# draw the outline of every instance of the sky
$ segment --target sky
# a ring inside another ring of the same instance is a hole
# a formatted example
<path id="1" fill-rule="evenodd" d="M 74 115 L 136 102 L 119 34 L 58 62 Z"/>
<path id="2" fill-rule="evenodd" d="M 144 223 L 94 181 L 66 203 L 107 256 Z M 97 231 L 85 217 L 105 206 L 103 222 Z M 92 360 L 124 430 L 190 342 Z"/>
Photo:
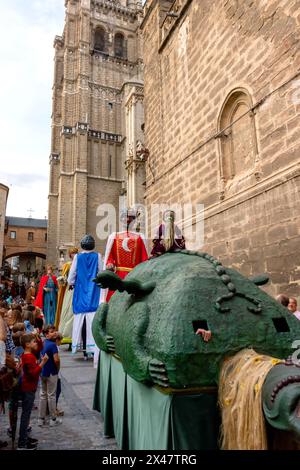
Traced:
<path id="1" fill-rule="evenodd" d="M 46 218 L 48 213 L 49 162 L 51 135 L 52 90 L 54 67 L 54 52 L 53 43 L 55 35 L 62 35 L 64 23 L 64 0 L 0 0 L 0 140 L 1 144 L 0 155 L 0 182 L 10 187 L 6 215 L 11 216 L 27 217 L 31 214 L 33 218 Z"/>

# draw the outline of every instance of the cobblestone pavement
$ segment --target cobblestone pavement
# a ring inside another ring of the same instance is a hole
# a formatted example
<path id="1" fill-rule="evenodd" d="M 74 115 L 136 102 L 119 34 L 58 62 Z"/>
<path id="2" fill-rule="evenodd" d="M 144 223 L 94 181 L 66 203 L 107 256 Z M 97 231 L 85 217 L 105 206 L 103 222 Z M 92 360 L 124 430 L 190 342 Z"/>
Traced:
<path id="1" fill-rule="evenodd" d="M 96 376 L 96 369 L 93 369 L 93 360 L 84 361 L 82 352 L 74 355 L 67 351 L 67 346 L 60 346 L 62 392 L 57 406 L 64 411 L 63 422 L 55 428 L 47 426 L 42 427 L 38 427 L 37 422 L 38 410 L 34 409 L 31 416 L 32 431 L 31 436 L 39 440 L 38 450 L 116 450 L 118 448 L 114 439 L 108 439 L 103 436 L 103 421 L 100 414 L 92 409 L 94 387 Z M 8 411 L 6 406 L 6 414 L 0 416 L 0 440 L 8 440 L 8 451 L 11 447 L 11 441 L 6 433 L 8 426 Z M 39 388 L 36 394 L 35 406 L 38 406 L 39 398 Z M 18 414 L 20 420 L 21 409 L 20 408 Z"/>

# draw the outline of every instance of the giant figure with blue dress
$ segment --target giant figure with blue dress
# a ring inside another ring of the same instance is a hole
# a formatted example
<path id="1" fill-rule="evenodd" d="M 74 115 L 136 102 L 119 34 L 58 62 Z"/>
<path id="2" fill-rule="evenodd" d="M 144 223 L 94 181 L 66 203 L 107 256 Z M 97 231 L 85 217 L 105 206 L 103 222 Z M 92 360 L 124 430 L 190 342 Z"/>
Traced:
<path id="1" fill-rule="evenodd" d="M 53 268 L 49 265 L 47 268 L 47 274 L 42 276 L 40 282 L 38 294 L 35 302 L 35 306 L 39 307 L 43 311 L 45 323 L 47 325 L 53 325 L 55 320 L 55 316 L 57 304 L 57 297 L 58 285 L 56 277 L 53 273 Z"/>
<path id="2" fill-rule="evenodd" d="M 69 289 L 74 289 L 73 304 L 74 319 L 72 337 L 72 352 L 74 353 L 78 350 L 82 350 L 86 359 L 90 353 L 95 353 L 97 348 L 92 334 L 91 327 L 94 316 L 100 302 L 100 288 L 92 281 L 102 269 L 102 259 L 101 254 L 94 251 L 95 247 L 95 239 L 90 235 L 86 235 L 81 241 L 81 252 L 75 255 L 69 274 L 68 279 Z"/>

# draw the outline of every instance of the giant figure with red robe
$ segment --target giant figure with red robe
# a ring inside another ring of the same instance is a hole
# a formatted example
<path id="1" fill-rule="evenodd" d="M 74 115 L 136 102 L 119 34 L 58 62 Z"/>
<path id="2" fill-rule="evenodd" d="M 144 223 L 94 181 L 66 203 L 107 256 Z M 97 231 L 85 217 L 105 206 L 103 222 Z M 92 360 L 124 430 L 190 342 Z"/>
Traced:
<path id="1" fill-rule="evenodd" d="M 129 227 L 136 217 L 135 213 L 132 211 L 126 211 L 123 215 L 123 219 L 126 215 L 126 230 L 120 232 L 112 233 L 109 237 L 107 243 L 104 261 L 104 268 L 113 271 L 123 280 L 134 267 L 148 259 L 146 244 L 144 236 L 141 233 L 129 230 Z M 108 302 L 115 291 L 103 291 L 102 301 Z"/>
<path id="2" fill-rule="evenodd" d="M 35 301 L 35 306 L 39 307 L 43 312 L 46 325 L 50 324 L 54 324 L 57 302 L 57 297 L 58 285 L 57 280 L 55 275 L 53 275 L 53 270 L 51 266 L 47 266 L 47 274 L 42 276 L 40 283 L 39 288 L 38 294 Z"/>

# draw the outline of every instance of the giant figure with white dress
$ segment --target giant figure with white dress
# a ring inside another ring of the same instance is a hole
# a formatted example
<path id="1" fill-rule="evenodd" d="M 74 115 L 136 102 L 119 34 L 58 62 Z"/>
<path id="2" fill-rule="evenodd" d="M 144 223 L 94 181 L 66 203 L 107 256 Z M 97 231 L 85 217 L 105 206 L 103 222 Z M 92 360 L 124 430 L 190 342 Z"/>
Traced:
<path id="1" fill-rule="evenodd" d="M 102 269 L 102 259 L 101 254 L 94 251 L 95 247 L 95 239 L 90 235 L 86 235 L 81 241 L 81 252 L 75 256 L 69 274 L 68 279 L 69 289 L 74 288 L 73 303 L 74 320 L 72 338 L 72 351 L 74 354 L 77 350 L 82 349 L 84 353 L 84 357 L 87 358 L 89 353 L 95 353 L 97 348 L 92 334 L 91 327 L 94 316 L 100 302 L 100 289 L 93 280 Z"/>

